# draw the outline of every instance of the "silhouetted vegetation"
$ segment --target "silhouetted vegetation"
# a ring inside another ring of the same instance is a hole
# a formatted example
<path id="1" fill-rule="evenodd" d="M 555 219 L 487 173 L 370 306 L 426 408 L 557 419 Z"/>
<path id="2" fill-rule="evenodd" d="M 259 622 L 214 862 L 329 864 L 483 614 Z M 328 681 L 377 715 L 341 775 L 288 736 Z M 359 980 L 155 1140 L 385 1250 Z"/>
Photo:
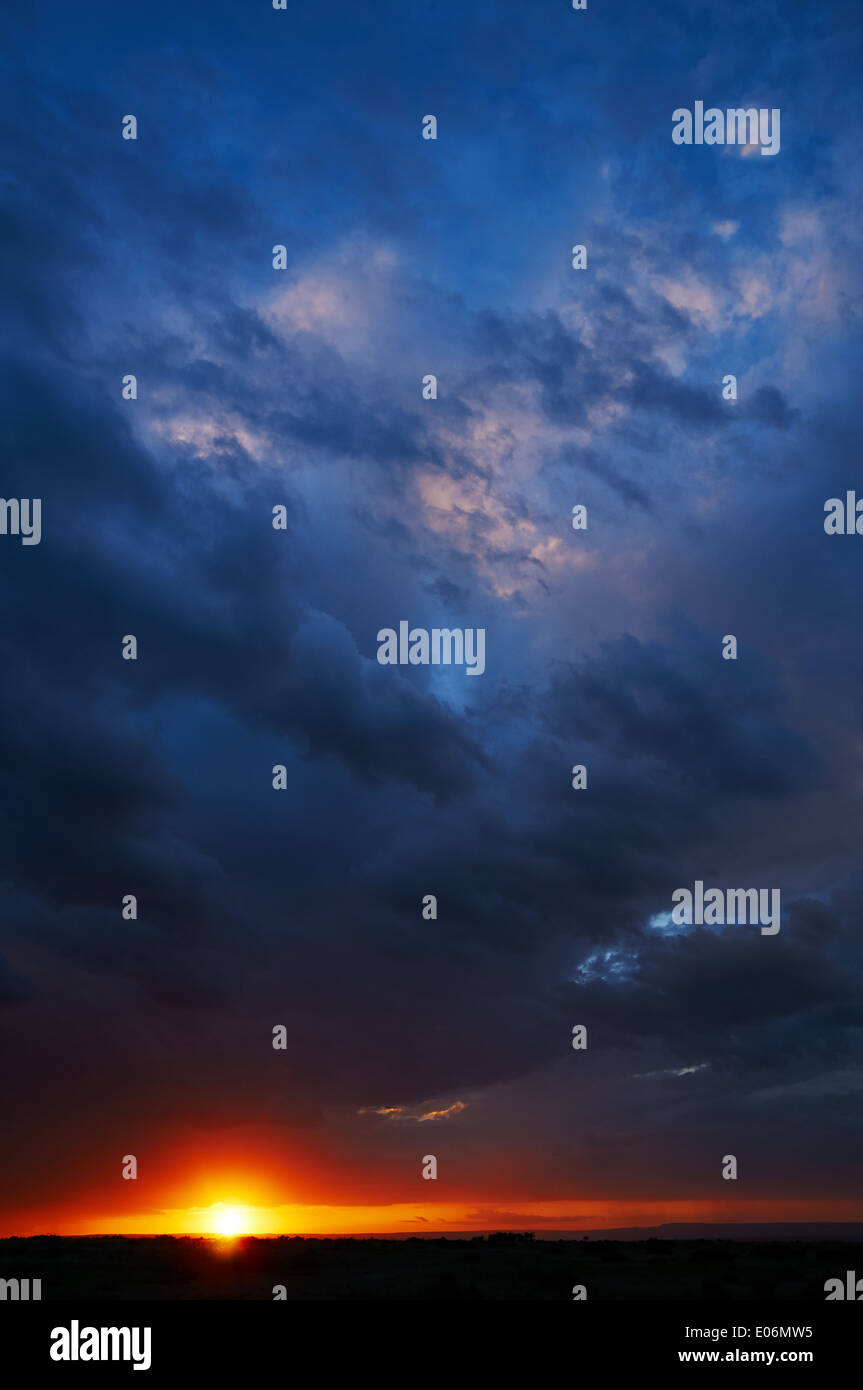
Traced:
<path id="1" fill-rule="evenodd" d="M 506 1300 L 570 1300 L 573 1284 L 585 1284 L 590 1300 L 728 1299 L 824 1300 L 824 1282 L 856 1267 L 863 1275 L 863 1244 L 846 1241 L 626 1240 L 582 1239 L 534 1240 L 532 1233 L 497 1232 L 489 1236 L 395 1240 L 367 1238 L 244 1237 L 231 1242 L 189 1237 L 41 1237 L 0 1239 L 0 1277 L 41 1278 L 43 1300 L 70 1299 L 273 1300 L 273 1286 L 284 1285 L 288 1300 Z"/>

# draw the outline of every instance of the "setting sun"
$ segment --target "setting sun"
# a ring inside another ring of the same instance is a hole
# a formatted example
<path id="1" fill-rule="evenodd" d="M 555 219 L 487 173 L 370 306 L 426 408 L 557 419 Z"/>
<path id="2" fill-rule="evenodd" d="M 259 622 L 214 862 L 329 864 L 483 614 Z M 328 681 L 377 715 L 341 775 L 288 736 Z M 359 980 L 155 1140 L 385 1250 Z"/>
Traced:
<path id="1" fill-rule="evenodd" d="M 247 1232 L 249 1225 L 249 1213 L 246 1208 L 237 1206 L 222 1206 L 218 1203 L 214 1211 L 214 1232 L 225 1237 L 231 1237 Z"/>

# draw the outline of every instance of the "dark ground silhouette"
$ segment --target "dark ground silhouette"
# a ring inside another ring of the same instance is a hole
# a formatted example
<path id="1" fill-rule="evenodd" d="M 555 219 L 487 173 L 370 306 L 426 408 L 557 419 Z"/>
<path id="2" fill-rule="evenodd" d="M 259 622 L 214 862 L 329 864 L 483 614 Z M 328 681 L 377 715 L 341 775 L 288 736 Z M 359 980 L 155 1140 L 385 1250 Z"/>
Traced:
<path id="1" fill-rule="evenodd" d="M 587 1239 L 534 1240 L 530 1235 L 502 1233 L 485 1236 L 433 1239 L 242 1237 L 229 1242 L 197 1237 L 36 1237 L 0 1239 L 0 1278 L 42 1279 L 42 1301 L 62 1299 L 272 1300 L 274 1285 L 284 1285 L 288 1300 L 571 1300 L 573 1285 L 586 1285 L 589 1300 L 824 1300 L 824 1282 L 854 1268 L 863 1277 L 863 1242 L 851 1240 Z"/>

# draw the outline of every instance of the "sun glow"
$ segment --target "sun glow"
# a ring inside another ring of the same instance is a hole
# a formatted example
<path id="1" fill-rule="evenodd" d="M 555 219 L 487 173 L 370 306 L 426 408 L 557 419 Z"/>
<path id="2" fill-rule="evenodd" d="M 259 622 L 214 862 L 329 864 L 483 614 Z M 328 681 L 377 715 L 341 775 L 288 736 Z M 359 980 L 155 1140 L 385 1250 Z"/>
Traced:
<path id="1" fill-rule="evenodd" d="M 704 1199 L 661 1201 L 584 1199 L 536 1200 L 525 1203 L 509 1196 L 502 1207 L 463 1202 L 437 1203 L 390 1203 L 383 1205 L 318 1205 L 294 1203 L 271 1206 L 255 1205 L 246 1186 L 247 1202 L 238 1201 L 230 1188 L 225 1189 L 234 1200 L 210 1202 L 209 1206 L 179 1206 L 142 1213 L 62 1215 L 29 1211 L 5 1229 L 0 1224 L 0 1236 L 53 1234 L 71 1236 L 167 1236 L 201 1238 L 213 1242 L 213 1250 L 229 1255 L 243 1237 L 293 1236 L 320 1237 L 479 1233 L 503 1228 L 502 1214 L 512 1228 L 575 1232 L 625 1226 L 649 1226 L 675 1222 L 853 1222 L 859 1219 L 859 1202 L 849 1198 L 812 1201 L 795 1199 L 753 1200 L 734 1204 Z"/>
<path id="2" fill-rule="evenodd" d="M 218 1203 L 213 1209 L 213 1232 L 223 1237 L 231 1238 L 248 1232 L 251 1223 L 249 1219 L 250 1215 L 248 1209 L 240 1206 L 228 1206 Z"/>

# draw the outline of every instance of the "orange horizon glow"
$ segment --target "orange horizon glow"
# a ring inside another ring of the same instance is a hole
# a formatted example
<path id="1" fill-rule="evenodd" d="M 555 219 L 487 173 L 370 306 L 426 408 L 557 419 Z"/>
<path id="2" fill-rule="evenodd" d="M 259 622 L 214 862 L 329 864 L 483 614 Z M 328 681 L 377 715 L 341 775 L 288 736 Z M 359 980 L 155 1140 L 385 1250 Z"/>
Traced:
<path id="1" fill-rule="evenodd" d="M 454 1202 L 346 1206 L 298 1204 L 263 1206 L 234 1197 L 204 1206 L 166 1208 L 150 1213 L 98 1216 L 83 1213 L 77 1216 L 28 1213 L 11 1225 L 9 1218 L 0 1218 L 0 1237 L 43 1235 L 87 1236 L 114 1235 L 154 1236 L 158 1235 L 197 1236 L 229 1241 L 246 1236 L 350 1236 L 476 1233 L 500 1229 L 529 1230 L 591 1231 L 621 1227 L 649 1227 L 672 1223 L 861 1221 L 860 1202 L 852 1199 L 753 1201 L 749 1203 L 695 1200 L 638 1202 L 628 1201 L 548 1201 L 483 1204 Z"/>

